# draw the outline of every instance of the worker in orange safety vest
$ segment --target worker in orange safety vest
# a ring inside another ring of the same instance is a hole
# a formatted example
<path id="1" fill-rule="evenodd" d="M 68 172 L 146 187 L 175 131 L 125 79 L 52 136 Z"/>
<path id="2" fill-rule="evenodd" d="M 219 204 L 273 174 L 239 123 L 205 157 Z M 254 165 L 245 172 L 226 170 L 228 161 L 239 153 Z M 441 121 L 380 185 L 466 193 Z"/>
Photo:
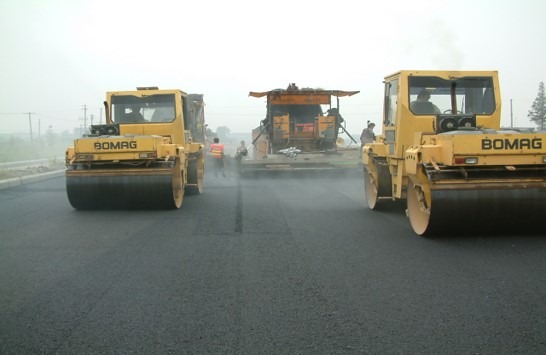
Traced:
<path id="1" fill-rule="evenodd" d="M 224 144 L 219 143 L 219 138 L 214 138 L 213 142 L 210 146 L 209 150 L 213 159 L 214 167 L 215 165 L 214 174 L 216 178 L 221 173 L 223 177 L 225 177 L 224 166 Z"/>

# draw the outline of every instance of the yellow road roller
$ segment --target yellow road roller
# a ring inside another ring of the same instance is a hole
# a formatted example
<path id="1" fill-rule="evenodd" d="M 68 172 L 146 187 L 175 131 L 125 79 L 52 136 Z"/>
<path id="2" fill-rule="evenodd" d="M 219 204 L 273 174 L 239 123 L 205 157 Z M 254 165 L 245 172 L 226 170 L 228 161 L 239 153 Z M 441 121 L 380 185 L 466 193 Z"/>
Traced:
<path id="1" fill-rule="evenodd" d="M 373 142 L 362 146 L 366 205 L 373 210 L 380 209 L 388 202 L 397 201 L 406 202 L 406 213 L 416 235 L 428 236 L 456 233 L 503 232 L 512 230 L 523 231 L 540 231 L 546 215 L 546 132 L 530 128 L 501 128 L 501 98 L 497 71 L 431 71 L 403 70 L 385 77 L 382 131 Z"/>
<path id="2" fill-rule="evenodd" d="M 181 207 L 185 192 L 199 194 L 202 190 L 204 171 L 204 143 L 198 137 L 205 137 L 200 133 L 205 130 L 202 95 L 187 94 L 180 90 L 161 90 L 156 87 L 142 87 L 132 91 L 107 92 L 104 104 L 106 115 L 106 124 L 91 125 L 89 133 L 74 141 L 74 145 L 66 150 L 66 186 L 69 203 L 76 209 L 121 208 L 161 209 L 175 209 Z"/>

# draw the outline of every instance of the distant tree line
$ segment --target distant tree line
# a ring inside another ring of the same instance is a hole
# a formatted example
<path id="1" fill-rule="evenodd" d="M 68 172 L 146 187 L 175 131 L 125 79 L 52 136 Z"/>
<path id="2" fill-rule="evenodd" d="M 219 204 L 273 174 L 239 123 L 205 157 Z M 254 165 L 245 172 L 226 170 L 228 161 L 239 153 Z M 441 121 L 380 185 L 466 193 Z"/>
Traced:
<path id="1" fill-rule="evenodd" d="M 531 108 L 528 113 L 528 117 L 531 122 L 535 123 L 537 127 L 541 130 L 545 128 L 546 112 L 546 98 L 545 93 L 544 82 L 540 82 L 537 96 L 532 104 Z"/>

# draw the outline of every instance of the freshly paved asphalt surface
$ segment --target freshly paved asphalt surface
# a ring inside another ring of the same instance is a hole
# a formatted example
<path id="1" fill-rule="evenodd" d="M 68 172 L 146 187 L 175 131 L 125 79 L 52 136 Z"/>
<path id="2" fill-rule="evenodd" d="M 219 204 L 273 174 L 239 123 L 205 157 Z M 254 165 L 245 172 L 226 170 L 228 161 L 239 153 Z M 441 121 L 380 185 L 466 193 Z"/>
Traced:
<path id="1" fill-rule="evenodd" d="M 207 175 L 202 195 L 186 197 L 181 209 L 172 211 L 75 211 L 67 201 L 63 176 L 0 190 L 0 354 L 72 354 L 89 353 L 178 354 L 182 353 L 209 354 L 353 354 L 357 353 L 482 354 L 546 354 L 546 235 L 463 235 L 429 239 L 415 236 L 400 206 L 381 212 L 368 210 L 363 200 L 363 186 L 361 176 L 311 179 L 298 176 L 237 179 L 234 175 L 216 179 Z"/>

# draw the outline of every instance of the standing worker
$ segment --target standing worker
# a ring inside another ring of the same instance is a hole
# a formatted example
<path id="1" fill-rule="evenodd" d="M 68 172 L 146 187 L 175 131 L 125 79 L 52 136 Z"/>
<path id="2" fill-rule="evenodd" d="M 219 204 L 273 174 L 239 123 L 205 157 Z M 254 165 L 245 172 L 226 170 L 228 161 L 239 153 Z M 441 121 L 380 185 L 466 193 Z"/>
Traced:
<path id="1" fill-rule="evenodd" d="M 237 168 L 239 172 L 240 172 L 242 161 L 244 156 L 247 156 L 248 152 L 247 148 L 245 144 L 245 141 L 244 140 L 240 142 L 240 146 L 237 147 L 236 153 L 235 157 L 237 162 Z"/>
<path id="2" fill-rule="evenodd" d="M 361 134 L 360 139 L 361 143 L 361 147 L 362 147 L 367 143 L 373 143 L 375 140 L 375 134 L 373 131 L 375 124 L 372 122 L 368 121 L 367 124 L 367 128 L 364 129 Z"/>
<path id="3" fill-rule="evenodd" d="M 248 150 L 246 146 L 245 141 L 241 141 L 241 145 L 237 147 L 237 152 L 235 153 L 235 157 L 239 163 L 240 164 L 243 159 L 243 157 L 246 157 L 248 153 Z"/>
<path id="4" fill-rule="evenodd" d="M 224 170 L 224 144 L 219 143 L 219 138 L 215 137 L 212 144 L 211 143 L 210 148 L 211 156 L 212 156 L 215 168 L 214 174 L 217 178 L 220 172 L 224 178 L 226 176 Z"/>

